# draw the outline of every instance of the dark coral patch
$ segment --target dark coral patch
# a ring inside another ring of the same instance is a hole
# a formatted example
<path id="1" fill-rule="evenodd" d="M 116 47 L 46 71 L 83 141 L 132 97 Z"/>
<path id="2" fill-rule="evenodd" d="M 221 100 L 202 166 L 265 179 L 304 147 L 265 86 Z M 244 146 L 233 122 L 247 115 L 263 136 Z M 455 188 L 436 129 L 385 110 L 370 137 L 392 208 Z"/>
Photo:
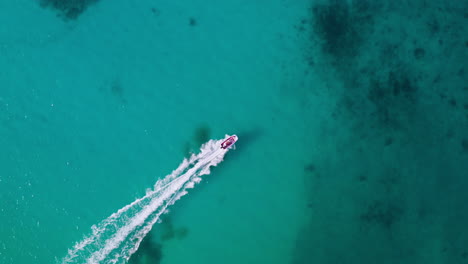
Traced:
<path id="1" fill-rule="evenodd" d="M 194 139 L 195 139 L 197 145 L 200 145 L 207 142 L 210 138 L 210 128 L 206 125 L 201 125 L 203 126 L 199 126 L 195 131 Z"/>
<path id="2" fill-rule="evenodd" d="M 89 6 L 97 2 L 99 0 L 40 0 L 40 5 L 43 7 L 51 8 L 57 11 L 62 18 L 69 20 L 74 20 L 78 18 Z"/>
<path id="3" fill-rule="evenodd" d="M 393 138 L 391 137 L 387 137 L 385 140 L 384 144 L 385 146 L 389 146 L 392 145 L 393 141 Z"/>
<path id="4" fill-rule="evenodd" d="M 192 27 L 197 25 L 197 20 L 195 18 L 191 17 L 190 19 L 189 17 L 189 25 L 192 26 Z"/>
<path id="5" fill-rule="evenodd" d="M 414 49 L 413 53 L 415 58 L 417 59 L 421 59 L 424 58 L 425 54 L 426 54 L 425 49 L 421 48 L 417 48 L 415 49 Z"/>
<path id="6" fill-rule="evenodd" d="M 167 241 L 173 239 L 173 238 L 182 239 L 186 237 L 189 231 L 186 227 L 175 228 L 169 216 L 165 216 L 162 223 L 161 228 L 161 240 L 163 241 Z"/>
<path id="7" fill-rule="evenodd" d="M 192 152 L 193 153 L 196 152 L 200 147 L 200 146 L 210 140 L 211 132 L 210 127 L 207 125 L 199 125 L 195 130 L 193 135 L 193 139 L 191 142 L 187 142 L 184 146 L 184 152 L 186 156 L 190 156 Z"/>
<path id="8" fill-rule="evenodd" d="M 304 168 L 304 171 L 309 172 L 314 172 L 316 168 L 314 164 L 310 163 L 311 164 L 307 164 Z"/>
<path id="9" fill-rule="evenodd" d="M 157 8 L 153 8 L 155 7 L 151 8 L 151 12 L 156 16 L 159 16 L 160 14 L 160 10 Z"/>
<path id="10" fill-rule="evenodd" d="M 338 56 L 343 54 L 347 47 L 355 47 L 358 40 L 353 33 L 354 29 L 352 28 L 349 7 L 347 3 L 343 1 L 333 1 L 329 4 L 319 5 L 313 7 L 312 10 L 314 21 L 314 27 L 315 33 L 323 40 L 322 48 L 328 53 Z"/>
<path id="11" fill-rule="evenodd" d="M 461 145 L 462 149 L 464 152 L 468 152 L 468 139 L 466 138 L 461 140 Z"/>
<path id="12" fill-rule="evenodd" d="M 362 215 L 361 213 L 360 219 L 364 222 L 368 224 L 376 224 L 388 229 L 389 229 L 402 217 L 403 211 L 401 208 L 390 203 L 386 203 L 378 201 L 375 201 L 367 207 L 366 211 Z"/>
<path id="13" fill-rule="evenodd" d="M 133 264 L 143 263 L 144 260 L 146 264 L 147 263 L 152 263 L 156 264 L 161 263 L 162 257 L 162 245 L 158 243 L 153 240 L 152 232 L 149 232 L 146 236 L 142 241 L 138 249 L 130 258 L 129 263 Z"/>
<path id="14" fill-rule="evenodd" d="M 363 1 L 357 1 L 352 4 L 345 0 L 331 0 L 325 3 L 315 4 L 311 7 L 311 21 L 313 32 L 312 38 L 319 37 L 321 44 L 323 50 L 339 61 L 344 58 L 352 58 L 357 55 L 362 44 L 369 29 L 373 24 L 373 15 L 375 7 L 371 5 L 371 1 L 361 0 Z"/>
<path id="15" fill-rule="evenodd" d="M 391 71 L 388 76 L 388 88 L 392 89 L 394 97 L 401 97 L 413 101 L 416 99 L 417 88 L 410 78 L 406 71 L 400 69 L 396 69 L 398 70 Z"/>
<path id="16" fill-rule="evenodd" d="M 371 80 L 367 97 L 371 103 L 375 106 L 375 114 L 380 122 L 389 125 L 394 125 L 398 123 L 403 116 L 407 117 L 410 112 L 415 106 L 417 99 L 418 86 L 415 81 L 413 81 L 407 71 L 399 67 L 389 72 L 384 80 Z"/>
<path id="17" fill-rule="evenodd" d="M 188 233 L 188 229 L 184 227 L 180 227 L 182 228 L 177 228 L 175 231 L 175 237 L 178 239 L 182 239 L 186 237 Z"/>

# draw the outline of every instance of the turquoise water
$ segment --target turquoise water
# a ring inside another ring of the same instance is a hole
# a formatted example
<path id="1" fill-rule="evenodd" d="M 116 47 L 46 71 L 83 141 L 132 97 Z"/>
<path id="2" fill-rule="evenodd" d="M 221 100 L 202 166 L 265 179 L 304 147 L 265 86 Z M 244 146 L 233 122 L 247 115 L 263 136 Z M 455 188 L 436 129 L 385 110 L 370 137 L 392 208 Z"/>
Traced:
<path id="1" fill-rule="evenodd" d="M 297 1 L 280 0 L 260 1 L 83 1 L 19 0 L 0 2 L 0 237 L 0 263 L 59 263 L 71 247 L 91 231 L 91 227 L 146 193 L 160 179 L 176 168 L 182 160 L 210 139 L 222 139 L 227 134 L 237 134 L 240 140 L 219 165 L 185 196 L 179 200 L 145 238 L 129 263 L 295 263 L 468 263 L 468 203 L 468 167 L 467 4 L 462 1 L 370 1 L 365 0 Z"/>

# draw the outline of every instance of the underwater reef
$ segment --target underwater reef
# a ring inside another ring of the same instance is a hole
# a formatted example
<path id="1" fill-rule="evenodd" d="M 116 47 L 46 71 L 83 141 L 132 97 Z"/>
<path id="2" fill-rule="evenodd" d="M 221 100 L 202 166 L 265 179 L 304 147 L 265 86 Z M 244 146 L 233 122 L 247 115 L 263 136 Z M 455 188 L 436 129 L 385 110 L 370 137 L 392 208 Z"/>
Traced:
<path id="1" fill-rule="evenodd" d="M 352 5 L 349 1 L 343 0 L 331 0 L 333 1 L 321 2 L 312 5 L 310 9 L 311 15 L 310 21 L 311 21 L 312 34 L 310 36 L 312 42 L 319 42 L 322 49 L 325 54 L 330 55 L 335 63 L 339 63 L 346 59 L 354 58 L 359 54 L 362 44 L 372 29 L 375 13 L 377 9 L 376 5 L 378 1 L 366 1 L 368 0 L 355 1 Z"/>
<path id="2" fill-rule="evenodd" d="M 50 8 L 57 11 L 58 16 L 59 16 L 65 20 L 75 20 L 91 5 L 97 2 L 99 0 L 40 0 L 40 5 L 45 8 Z"/>
<path id="3" fill-rule="evenodd" d="M 137 251 L 130 257 L 129 262 L 131 264 L 137 264 L 148 263 L 157 264 L 161 263 L 163 255 L 162 252 L 162 245 L 154 240 L 153 232 L 149 232 L 142 241 Z"/>
<path id="4" fill-rule="evenodd" d="M 308 16 L 299 18 L 294 27 L 301 44 L 305 70 L 304 80 L 313 72 L 325 81 L 324 87 L 313 85 L 304 88 L 312 98 L 314 93 L 330 95 L 333 104 L 330 120 L 321 127 L 323 137 L 316 140 L 327 142 L 319 155 L 304 161 L 302 169 L 307 197 L 304 203 L 304 213 L 311 217 L 298 234 L 291 264 L 315 263 L 466 263 L 468 258 L 468 233 L 463 226 L 468 220 L 468 213 L 463 209 L 468 197 L 462 190 L 468 188 L 466 173 L 468 169 L 468 76 L 466 72 L 468 59 L 467 44 L 468 29 L 466 25 L 468 4 L 459 2 L 415 1 L 325 0 L 310 2 Z M 315 118 L 313 110 L 314 98 L 310 104 L 300 104 L 306 117 Z M 298 102 L 303 102 L 305 98 L 297 98 Z"/>
<path id="5" fill-rule="evenodd" d="M 134 264 L 139 264 L 148 263 L 157 264 L 162 262 L 164 242 L 168 241 L 175 238 L 180 240 L 187 236 L 189 231 L 186 227 L 175 227 L 169 215 L 166 214 L 161 217 L 161 223 L 155 225 L 154 230 L 150 231 L 145 237 L 142 241 L 137 251 L 130 257 L 129 263 Z"/>
<path id="6" fill-rule="evenodd" d="M 186 142 L 184 146 L 184 150 L 183 150 L 186 157 L 190 156 L 192 152 L 193 153 L 197 152 L 201 145 L 205 143 L 211 139 L 211 131 L 209 126 L 205 124 L 204 124 L 197 126 L 193 133 L 193 140 L 189 142 Z"/>

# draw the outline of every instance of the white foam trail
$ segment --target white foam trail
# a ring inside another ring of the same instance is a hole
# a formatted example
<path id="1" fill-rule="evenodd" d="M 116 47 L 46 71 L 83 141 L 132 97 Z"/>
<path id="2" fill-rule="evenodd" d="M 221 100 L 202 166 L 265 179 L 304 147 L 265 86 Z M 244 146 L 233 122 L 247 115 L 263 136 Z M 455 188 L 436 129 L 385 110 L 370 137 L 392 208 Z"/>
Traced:
<path id="1" fill-rule="evenodd" d="M 221 162 L 228 150 L 220 148 L 220 143 L 230 136 L 226 135 L 225 139 L 221 140 L 210 140 L 200 148 L 201 152 L 197 155 L 193 154 L 189 159 L 184 159 L 178 168 L 164 178 L 157 181 L 153 189 L 148 191 L 145 196 L 139 198 L 127 205 L 117 211 L 97 225 L 92 225 L 92 233 L 86 236 L 71 249 L 68 252 L 67 256 L 62 259 L 62 263 L 116 263 L 124 260 L 128 260 L 133 253 L 137 250 L 142 240 L 170 205 L 174 204 L 181 197 L 187 193 L 187 189 L 191 188 L 202 179 L 199 177 L 210 173 L 209 166 L 215 166 Z"/>

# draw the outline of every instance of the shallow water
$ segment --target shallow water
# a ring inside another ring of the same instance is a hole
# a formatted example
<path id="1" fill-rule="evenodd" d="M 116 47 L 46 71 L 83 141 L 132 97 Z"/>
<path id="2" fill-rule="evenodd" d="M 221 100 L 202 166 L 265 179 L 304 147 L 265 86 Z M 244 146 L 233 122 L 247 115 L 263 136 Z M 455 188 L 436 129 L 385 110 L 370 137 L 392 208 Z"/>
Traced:
<path id="1" fill-rule="evenodd" d="M 226 3 L 199 1 L 84 1 L 78 6 L 64 5 L 72 1 L 33 1 L 20 0 L 0 3 L 0 246 L 0 263 L 56 263 L 95 225 L 123 206 L 142 196 L 160 178 L 170 173 L 191 152 L 197 151 L 202 143 L 236 133 L 240 138 L 236 148 L 193 189 L 173 206 L 160 224 L 155 225 L 130 263 L 433 263 L 461 263 L 468 261 L 467 202 L 468 149 L 467 4 L 437 1 L 284 1 L 230 1 Z"/>

